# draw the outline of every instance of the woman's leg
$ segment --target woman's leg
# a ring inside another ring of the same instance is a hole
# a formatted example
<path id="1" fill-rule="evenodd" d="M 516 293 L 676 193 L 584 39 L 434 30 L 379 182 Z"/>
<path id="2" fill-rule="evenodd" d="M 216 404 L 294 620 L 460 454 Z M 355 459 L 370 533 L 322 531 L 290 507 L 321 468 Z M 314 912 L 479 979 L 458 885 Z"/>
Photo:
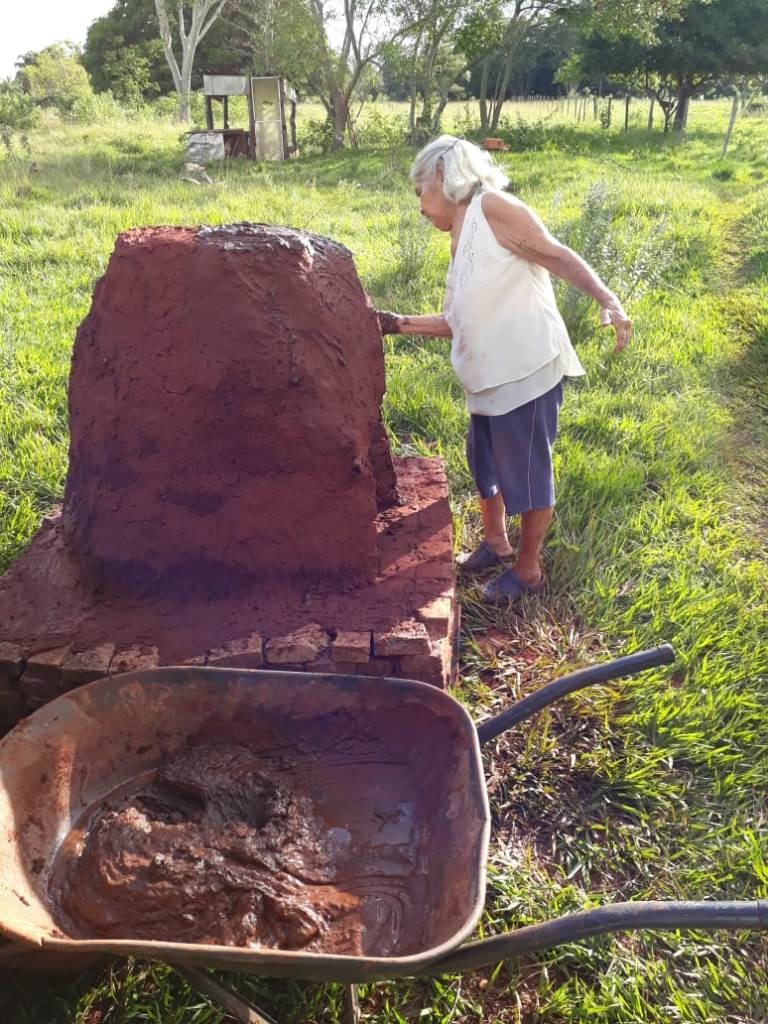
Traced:
<path id="1" fill-rule="evenodd" d="M 497 492 L 493 497 L 480 499 L 483 526 L 484 538 L 498 556 L 505 557 L 513 553 L 507 534 L 505 508 L 501 493 Z"/>
<path id="2" fill-rule="evenodd" d="M 528 585 L 534 586 L 540 582 L 543 577 L 543 570 L 541 564 L 541 556 L 543 544 L 546 534 L 553 519 L 554 512 L 552 507 L 531 510 L 520 514 L 520 541 L 517 561 L 512 568 L 522 581 Z"/>

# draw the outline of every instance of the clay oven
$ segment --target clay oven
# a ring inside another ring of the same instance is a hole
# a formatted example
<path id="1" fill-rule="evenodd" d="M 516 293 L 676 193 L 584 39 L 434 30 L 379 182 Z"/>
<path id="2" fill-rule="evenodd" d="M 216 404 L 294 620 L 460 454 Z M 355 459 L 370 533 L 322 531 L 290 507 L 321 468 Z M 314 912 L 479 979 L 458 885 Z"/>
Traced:
<path id="1" fill-rule="evenodd" d="M 214 229 L 142 228 L 121 235 L 75 341 L 69 390 L 70 458 L 64 501 L 0 580 L 0 718 L 6 723 L 70 687 L 105 674 L 161 664 L 198 663 L 404 676 L 445 686 L 450 676 L 456 623 L 450 516 L 444 472 L 438 459 L 393 459 L 380 414 L 385 381 L 381 334 L 348 250 L 327 239 L 288 229 L 243 224 Z"/>

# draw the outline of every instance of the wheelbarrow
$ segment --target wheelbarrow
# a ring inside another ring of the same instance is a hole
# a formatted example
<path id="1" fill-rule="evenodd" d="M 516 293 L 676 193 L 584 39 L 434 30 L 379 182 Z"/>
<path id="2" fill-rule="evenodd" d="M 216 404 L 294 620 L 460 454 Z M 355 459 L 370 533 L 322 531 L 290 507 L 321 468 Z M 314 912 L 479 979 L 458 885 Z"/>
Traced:
<path id="1" fill-rule="evenodd" d="M 418 681 L 199 667 L 164 668 L 102 679 L 61 696 L 20 723 L 0 743 L 0 935 L 0 963 L 14 964 L 34 950 L 68 956 L 108 954 L 166 961 L 241 1022 L 260 1024 L 271 1019 L 204 969 L 226 969 L 270 977 L 345 983 L 348 1021 L 358 1020 L 356 984 L 405 976 L 431 976 L 467 970 L 589 936 L 639 929 L 768 929 L 768 901 L 626 902 L 557 918 L 480 941 L 467 942 L 483 911 L 490 819 L 480 747 L 563 696 L 585 687 L 673 662 L 673 649 L 665 645 L 560 678 L 476 727 L 465 708 L 449 694 Z M 167 756 L 212 742 L 242 744 L 254 753 L 265 775 L 306 783 L 320 817 L 345 829 L 360 863 L 350 882 L 365 906 L 362 956 L 303 949 L 252 948 L 141 938 L 77 938 L 63 933 L 49 898 L 49 881 L 63 840 L 91 808 L 130 779 L 148 777 Z"/>

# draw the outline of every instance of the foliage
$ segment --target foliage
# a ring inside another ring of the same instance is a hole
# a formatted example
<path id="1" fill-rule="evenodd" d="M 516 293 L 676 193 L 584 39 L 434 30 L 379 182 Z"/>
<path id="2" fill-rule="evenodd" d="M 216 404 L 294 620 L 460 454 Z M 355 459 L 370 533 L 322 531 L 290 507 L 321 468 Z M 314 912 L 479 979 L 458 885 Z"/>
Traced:
<path id="1" fill-rule="evenodd" d="M 92 93 L 75 101 L 70 113 L 71 119 L 79 124 L 110 124 L 123 122 L 126 118 L 126 109 L 111 92 L 108 90 L 98 94 Z"/>
<path id="2" fill-rule="evenodd" d="M 690 98 L 727 77 L 756 74 L 768 70 L 768 0 L 690 0 L 679 19 L 664 19 L 659 23 L 656 39 L 646 42 L 626 36 L 614 40 L 598 31 L 586 38 L 581 51 L 582 75 L 591 80 L 603 75 L 618 77 L 656 96 L 668 116 L 676 112 L 678 127 L 682 127 L 687 102 Z"/>
<path id="3" fill-rule="evenodd" d="M 51 106 L 63 113 L 69 113 L 77 101 L 87 98 L 92 92 L 86 71 L 81 62 L 78 49 L 68 43 L 56 43 L 36 53 L 28 54 L 24 57 L 17 77 L 23 88 L 35 102 L 41 106 Z"/>
<path id="4" fill-rule="evenodd" d="M 620 234 L 617 225 L 622 198 L 605 180 L 599 180 L 590 186 L 583 201 L 579 218 L 567 226 L 562 233 L 562 240 L 582 256 L 608 286 L 626 302 L 635 301 L 666 278 L 673 270 L 678 261 L 676 246 L 669 234 L 667 221 L 662 217 L 648 230 L 644 231 L 637 225 L 629 223 Z M 588 326 L 592 321 L 592 301 L 581 292 L 560 282 L 558 286 L 561 309 L 574 338 L 585 337 L 589 332 Z"/>
<path id="5" fill-rule="evenodd" d="M 82 61 L 89 74 L 94 90 L 100 92 L 110 89 L 119 98 L 135 100 L 138 96 L 147 99 L 173 90 L 173 82 L 158 36 L 157 17 L 153 0 L 115 0 L 110 10 L 103 16 L 93 21 L 88 29 Z"/>
<path id="6" fill-rule="evenodd" d="M 4 139 L 9 141 L 14 133 L 25 132 L 33 128 L 39 120 L 39 110 L 32 97 L 24 93 L 17 83 L 6 80 L 0 82 L 0 133 Z"/>
<path id="7" fill-rule="evenodd" d="M 305 154 L 312 153 L 324 154 L 330 152 L 333 144 L 333 123 L 328 116 L 323 119 L 310 118 L 303 121 L 298 136 L 298 143 L 300 151 Z"/>

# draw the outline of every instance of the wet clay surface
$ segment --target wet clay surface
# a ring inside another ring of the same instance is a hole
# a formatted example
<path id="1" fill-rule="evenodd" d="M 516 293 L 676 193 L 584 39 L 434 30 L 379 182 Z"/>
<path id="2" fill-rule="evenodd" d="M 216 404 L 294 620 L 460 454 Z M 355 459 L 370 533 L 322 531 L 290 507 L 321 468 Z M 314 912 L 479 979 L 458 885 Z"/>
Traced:
<path id="1" fill-rule="evenodd" d="M 359 955 L 386 955 L 423 944 L 428 893 L 423 800 L 410 769 L 364 732 L 360 739 L 342 741 L 338 755 L 320 765 L 311 758 L 295 773 L 281 756 L 259 754 L 239 743 L 203 744 L 168 757 L 157 769 L 125 783 L 89 811 L 63 844 L 48 887 L 55 916 L 67 934 L 81 938 L 138 938 Z M 348 781 L 353 763 L 355 782 Z"/>
<path id="2" fill-rule="evenodd" d="M 361 898 L 333 884 L 348 869 L 350 835 L 345 829 L 328 829 L 314 813 L 311 801 L 286 783 L 278 787 L 263 775 L 246 747 L 223 744 L 180 753 L 162 765 L 154 779 L 133 792 L 116 794 L 92 815 L 88 828 L 74 832 L 65 845 L 52 887 L 52 896 L 71 934 L 80 937 L 127 937 L 288 949 L 316 949 L 360 955 L 362 951 Z"/>
<path id="3" fill-rule="evenodd" d="M 75 340 L 69 390 L 70 454 L 62 520 L 68 546 L 85 561 L 92 574 L 130 586 L 166 576 L 259 579 L 272 576 L 334 577 L 343 584 L 373 579 L 377 570 L 375 515 L 396 500 L 395 477 L 380 414 L 385 381 L 382 341 L 376 316 L 362 288 L 349 250 L 327 239 L 286 228 L 241 224 L 216 229 L 146 228 L 122 233 Z"/>

